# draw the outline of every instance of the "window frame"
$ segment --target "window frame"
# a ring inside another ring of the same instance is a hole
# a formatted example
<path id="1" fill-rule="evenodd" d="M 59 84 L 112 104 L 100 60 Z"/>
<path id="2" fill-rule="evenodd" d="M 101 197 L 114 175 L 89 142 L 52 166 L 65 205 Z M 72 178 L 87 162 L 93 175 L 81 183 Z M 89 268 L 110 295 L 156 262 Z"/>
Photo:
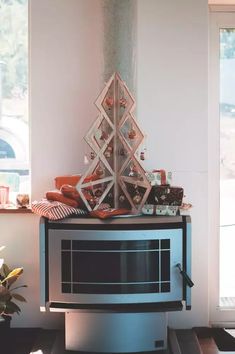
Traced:
<path id="1" fill-rule="evenodd" d="M 27 109 L 29 117 L 27 123 L 22 120 L 21 125 L 22 135 L 20 136 L 16 134 L 17 129 L 20 126 L 16 125 L 16 130 L 9 128 L 9 124 L 5 122 L 0 125 L 0 138 L 5 141 L 11 146 L 15 153 L 15 158 L 8 158 L 0 159 L 0 172 L 6 172 L 19 173 L 21 179 L 27 175 L 29 180 L 27 188 L 22 187 L 22 180 L 21 183 L 21 189 L 17 193 L 25 193 L 31 195 L 31 139 L 30 134 L 31 130 L 30 111 L 30 99 L 28 95 L 27 102 Z M 27 56 L 28 76 L 27 80 L 28 88 L 28 94 L 30 90 L 30 34 L 29 30 L 30 24 L 30 8 L 31 4 L 30 0 L 27 0 L 25 5 L 27 12 Z M 15 199 L 13 194 L 12 200 L 9 201 L 13 204 L 10 204 L 4 208 L 0 208 L 0 213 L 5 213 L 9 211 L 9 213 L 22 210 L 17 208 Z M 7 119 L 0 116 L 0 122 Z M 2 107 L 0 107 L 0 113 L 2 113 Z M 13 118 L 10 116 L 11 120 Z M 28 174 L 25 172 L 28 171 Z M 30 208 L 26 210 L 30 210 Z"/>

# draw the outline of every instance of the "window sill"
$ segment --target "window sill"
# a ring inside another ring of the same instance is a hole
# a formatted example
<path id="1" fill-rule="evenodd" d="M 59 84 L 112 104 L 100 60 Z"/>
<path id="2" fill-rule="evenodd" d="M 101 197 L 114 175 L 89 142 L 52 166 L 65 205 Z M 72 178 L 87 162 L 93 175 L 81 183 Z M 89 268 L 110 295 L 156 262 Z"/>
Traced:
<path id="1" fill-rule="evenodd" d="M 8 207 L 4 208 L 0 208 L 0 214 L 32 214 L 32 212 L 31 208 L 23 208 L 11 207 Z"/>

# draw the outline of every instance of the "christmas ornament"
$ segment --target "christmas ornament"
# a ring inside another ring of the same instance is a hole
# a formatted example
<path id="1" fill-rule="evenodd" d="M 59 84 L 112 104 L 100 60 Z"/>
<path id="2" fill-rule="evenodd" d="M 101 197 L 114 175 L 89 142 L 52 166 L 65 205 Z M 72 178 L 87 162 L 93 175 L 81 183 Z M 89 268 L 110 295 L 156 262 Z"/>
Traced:
<path id="1" fill-rule="evenodd" d="M 140 156 L 140 160 L 143 160 L 141 161 L 145 160 L 145 152 L 143 151 L 141 151 Z"/>
<path id="2" fill-rule="evenodd" d="M 90 154 L 90 159 L 93 160 L 94 160 L 96 155 L 94 154 L 96 153 L 92 152 Z"/>
<path id="3" fill-rule="evenodd" d="M 108 134 L 104 131 L 101 132 L 100 140 L 106 141 L 108 138 Z"/>
<path id="4" fill-rule="evenodd" d="M 113 193 L 110 192 L 108 195 L 109 200 L 110 199 L 113 199 Z"/>
<path id="5" fill-rule="evenodd" d="M 87 156 L 88 155 L 84 155 L 84 164 L 87 164 L 85 165 L 89 164 L 89 160 Z"/>
<path id="6" fill-rule="evenodd" d="M 109 109 L 111 109 L 114 103 L 114 99 L 112 97 L 108 97 L 105 99 L 105 103 Z"/>
<path id="7" fill-rule="evenodd" d="M 103 176 L 104 172 L 101 166 L 100 165 L 96 168 L 95 173 L 99 178 Z"/>
<path id="8" fill-rule="evenodd" d="M 132 127 L 128 134 L 129 139 L 133 140 L 133 138 L 134 140 L 136 136 L 136 132 Z"/>
<path id="9" fill-rule="evenodd" d="M 133 200 L 134 204 L 138 204 L 136 205 L 140 204 L 142 198 L 141 197 L 139 194 L 136 194 L 133 198 Z"/>
<path id="10" fill-rule="evenodd" d="M 126 199 L 124 195 L 120 195 L 119 198 L 119 200 L 122 204 L 125 200 Z"/>
<path id="11" fill-rule="evenodd" d="M 132 177 L 138 177 L 139 173 L 138 175 L 138 169 L 136 165 L 131 165 L 130 167 L 130 171 L 129 176 Z"/>
<path id="12" fill-rule="evenodd" d="M 94 193 L 95 197 L 100 198 L 101 197 L 103 193 L 102 189 L 96 189 Z"/>
<path id="13" fill-rule="evenodd" d="M 110 146 L 109 145 L 104 153 L 104 155 L 106 158 L 110 158 L 112 154 L 113 150 L 114 149 Z"/>
<path id="14" fill-rule="evenodd" d="M 125 156 L 125 149 L 123 148 L 122 147 L 119 151 L 119 155 L 121 156 Z"/>
<path id="15" fill-rule="evenodd" d="M 120 107 L 125 108 L 126 108 L 127 104 L 127 100 L 123 97 L 121 98 L 120 99 Z"/>

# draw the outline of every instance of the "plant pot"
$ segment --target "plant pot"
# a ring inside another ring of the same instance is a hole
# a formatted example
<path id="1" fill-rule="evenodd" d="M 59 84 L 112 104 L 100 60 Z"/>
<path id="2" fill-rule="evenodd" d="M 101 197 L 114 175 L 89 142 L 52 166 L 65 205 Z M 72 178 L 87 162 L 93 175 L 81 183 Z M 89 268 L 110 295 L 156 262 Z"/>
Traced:
<path id="1" fill-rule="evenodd" d="M 4 329 L 8 329 L 10 328 L 11 318 L 10 316 L 1 315 L 0 318 L 0 330 Z"/>

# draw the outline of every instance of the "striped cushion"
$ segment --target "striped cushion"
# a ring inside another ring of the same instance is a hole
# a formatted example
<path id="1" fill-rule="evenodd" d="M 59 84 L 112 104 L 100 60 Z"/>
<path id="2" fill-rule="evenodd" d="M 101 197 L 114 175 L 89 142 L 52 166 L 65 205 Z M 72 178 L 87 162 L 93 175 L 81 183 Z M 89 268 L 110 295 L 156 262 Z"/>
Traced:
<path id="1" fill-rule="evenodd" d="M 73 215 L 78 215 L 83 216 L 88 215 L 86 211 L 82 209 L 72 207 L 57 201 L 48 201 L 47 199 L 43 199 L 40 201 L 34 201 L 32 204 L 32 211 L 37 214 L 41 216 L 43 216 L 51 220 L 59 220 L 67 217 Z"/>

